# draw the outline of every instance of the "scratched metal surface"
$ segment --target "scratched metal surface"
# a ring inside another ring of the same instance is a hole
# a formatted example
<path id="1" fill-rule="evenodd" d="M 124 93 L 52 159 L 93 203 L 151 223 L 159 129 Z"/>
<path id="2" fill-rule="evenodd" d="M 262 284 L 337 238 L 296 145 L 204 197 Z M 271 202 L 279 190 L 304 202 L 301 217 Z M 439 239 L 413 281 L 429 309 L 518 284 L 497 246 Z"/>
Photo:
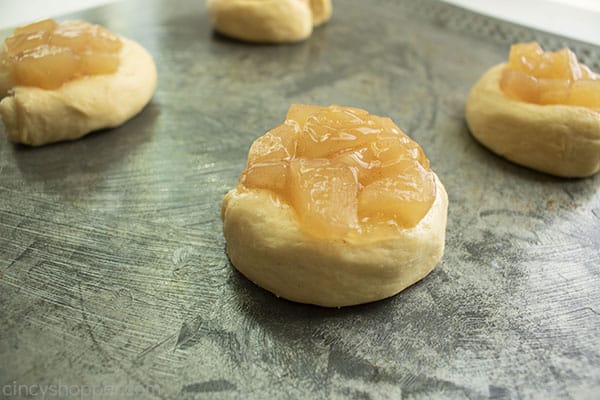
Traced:
<path id="1" fill-rule="evenodd" d="M 537 39 L 554 48 L 567 43 L 595 68 L 600 68 L 600 49 L 489 19 L 432 1 L 337 1 L 334 19 L 304 43 L 287 46 L 258 46 L 241 44 L 213 35 L 200 1 L 133 0 L 78 14 L 141 42 L 155 55 L 160 75 L 157 95 L 143 113 L 118 129 L 96 133 L 80 141 L 32 149 L 0 143 L 0 397 L 27 397 L 16 385 L 70 386 L 56 397 L 88 397 L 92 388 L 95 398 L 243 398 L 390 398 L 427 399 L 592 398 L 600 393 L 600 178 L 558 180 L 511 164 L 487 152 L 470 137 L 462 117 L 466 91 L 485 69 L 504 58 L 511 41 Z M 355 105 L 393 118 L 423 146 L 450 195 L 446 254 L 432 275 L 394 298 L 368 305 L 342 309 L 324 309 L 278 300 L 234 272 L 225 255 L 219 215 L 219 201 L 241 172 L 251 140 L 280 122 L 291 102 Z"/>

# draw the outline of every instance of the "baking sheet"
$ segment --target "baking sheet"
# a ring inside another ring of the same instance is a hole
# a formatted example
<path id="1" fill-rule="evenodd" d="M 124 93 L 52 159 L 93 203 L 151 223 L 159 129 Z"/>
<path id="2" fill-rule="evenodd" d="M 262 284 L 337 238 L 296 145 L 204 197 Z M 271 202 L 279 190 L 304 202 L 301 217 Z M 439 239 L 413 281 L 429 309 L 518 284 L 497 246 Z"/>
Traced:
<path id="1" fill-rule="evenodd" d="M 96 398 L 407 398 L 591 398 L 600 391 L 600 208 L 600 177 L 572 180 L 558 179 L 517 166 L 489 153 L 472 139 L 465 126 L 463 110 L 467 90 L 488 67 L 506 58 L 510 42 L 536 40 L 553 49 L 569 44 L 590 66 L 600 70 L 600 48 L 505 23 L 433 1 L 336 1 L 333 20 L 303 43 L 284 46 L 246 45 L 212 33 L 201 1 L 130 0 L 74 15 L 106 26 L 141 43 L 156 56 L 160 83 L 152 103 L 138 116 L 119 128 L 95 133 L 82 140 L 32 149 L 0 141 L 0 389 L 16 398 L 35 387 L 60 390 L 65 398 L 93 392 Z M 445 258 L 431 275 L 398 296 L 377 303 L 341 309 L 326 309 L 283 301 L 257 287 L 234 271 L 225 255 L 219 215 L 220 199 L 236 182 L 252 140 L 281 122 L 291 102 L 352 105 L 392 118 L 423 146 L 450 197 Z"/>

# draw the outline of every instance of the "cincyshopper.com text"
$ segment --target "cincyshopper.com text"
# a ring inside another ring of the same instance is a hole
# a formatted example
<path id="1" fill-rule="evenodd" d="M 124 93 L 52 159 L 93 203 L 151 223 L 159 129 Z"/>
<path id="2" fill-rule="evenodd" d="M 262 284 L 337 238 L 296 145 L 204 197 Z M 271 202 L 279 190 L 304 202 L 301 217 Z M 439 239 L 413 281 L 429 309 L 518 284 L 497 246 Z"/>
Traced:
<path id="1" fill-rule="evenodd" d="M 22 384 L 15 381 L 9 384 L 3 385 L 0 389 L 0 398 L 24 398 L 47 399 L 59 398 L 82 399 L 108 398 L 113 397 L 116 399 L 127 396 L 155 394 L 156 395 L 160 394 L 160 389 L 158 385 L 144 385 L 138 384 L 128 385 L 112 385 L 103 383 L 95 385 L 80 385 L 60 383 L 54 384 Z"/>

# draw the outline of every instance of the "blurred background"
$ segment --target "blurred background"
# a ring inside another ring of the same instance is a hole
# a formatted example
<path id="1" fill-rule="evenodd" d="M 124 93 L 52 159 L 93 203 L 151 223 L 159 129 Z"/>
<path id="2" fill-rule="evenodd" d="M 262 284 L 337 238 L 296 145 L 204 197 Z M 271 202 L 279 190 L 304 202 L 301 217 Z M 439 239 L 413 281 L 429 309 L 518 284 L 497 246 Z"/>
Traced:
<path id="1" fill-rule="evenodd" d="M 600 45 L 600 0 L 444 0 L 444 1 L 488 15 L 586 42 Z M 10 27 L 48 17 L 56 16 L 112 2 L 125 0 L 26 0 L 21 1 L 9 0 L 0 0 L 0 28 Z M 342 5 L 345 0 L 333 0 L 334 4 Z M 196 0 L 200 4 L 204 0 Z"/>

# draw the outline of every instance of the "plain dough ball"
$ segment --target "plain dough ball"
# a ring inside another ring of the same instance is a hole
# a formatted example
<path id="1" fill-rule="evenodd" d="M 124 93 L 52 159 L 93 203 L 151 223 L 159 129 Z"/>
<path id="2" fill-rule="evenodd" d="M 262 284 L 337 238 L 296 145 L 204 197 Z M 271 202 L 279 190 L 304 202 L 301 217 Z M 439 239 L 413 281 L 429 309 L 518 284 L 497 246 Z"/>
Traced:
<path id="1" fill-rule="evenodd" d="M 504 94 L 499 86 L 500 77 L 505 64 L 500 64 L 488 70 L 474 86 L 469 94 L 466 106 L 466 119 L 473 136 L 481 143 L 495 153 L 516 163 L 547 173 L 564 177 L 582 177 L 592 175 L 600 169 L 600 110 L 566 105 L 539 105 L 515 100 Z"/>
<path id="2" fill-rule="evenodd" d="M 352 305 L 375 301 L 392 296 L 425 277 L 441 259 L 444 249 L 448 201 L 446 191 L 436 175 L 436 197 L 429 211 L 415 227 L 398 231 L 393 235 L 381 236 L 360 235 L 337 240 L 323 240 L 304 233 L 299 226 L 293 209 L 288 205 L 275 200 L 272 193 L 266 190 L 233 189 L 225 196 L 222 207 L 222 215 L 228 255 L 233 265 L 244 275 L 258 285 L 279 296 L 293 301 L 331 307 Z"/>
<path id="3" fill-rule="evenodd" d="M 118 69 L 114 74 L 88 76 L 65 83 L 57 89 L 49 90 L 33 87 L 17 86 L 8 91 L 8 96 L 0 101 L 0 111 L 8 139 L 13 142 L 36 146 L 61 141 L 77 139 L 95 130 L 113 127 L 120 125 L 141 111 L 150 100 L 155 90 L 157 78 L 156 68 L 151 55 L 141 46 L 133 41 L 121 38 L 123 44 L 120 55 L 121 61 Z M 0 72 L 0 89 L 7 87 L 7 75 Z"/>
<path id="4" fill-rule="evenodd" d="M 225 35 L 238 39 L 253 42 L 265 42 L 276 43 L 295 42 L 308 38 L 312 32 L 313 27 L 322 24 L 330 19 L 332 12 L 331 0 L 207 0 L 207 10 L 215 30 Z"/>
<path id="5" fill-rule="evenodd" d="M 313 24 L 315 27 L 320 25 L 326 22 L 331 18 L 332 12 L 332 5 L 331 0 L 309 0 L 309 3 L 312 14 Z"/>

